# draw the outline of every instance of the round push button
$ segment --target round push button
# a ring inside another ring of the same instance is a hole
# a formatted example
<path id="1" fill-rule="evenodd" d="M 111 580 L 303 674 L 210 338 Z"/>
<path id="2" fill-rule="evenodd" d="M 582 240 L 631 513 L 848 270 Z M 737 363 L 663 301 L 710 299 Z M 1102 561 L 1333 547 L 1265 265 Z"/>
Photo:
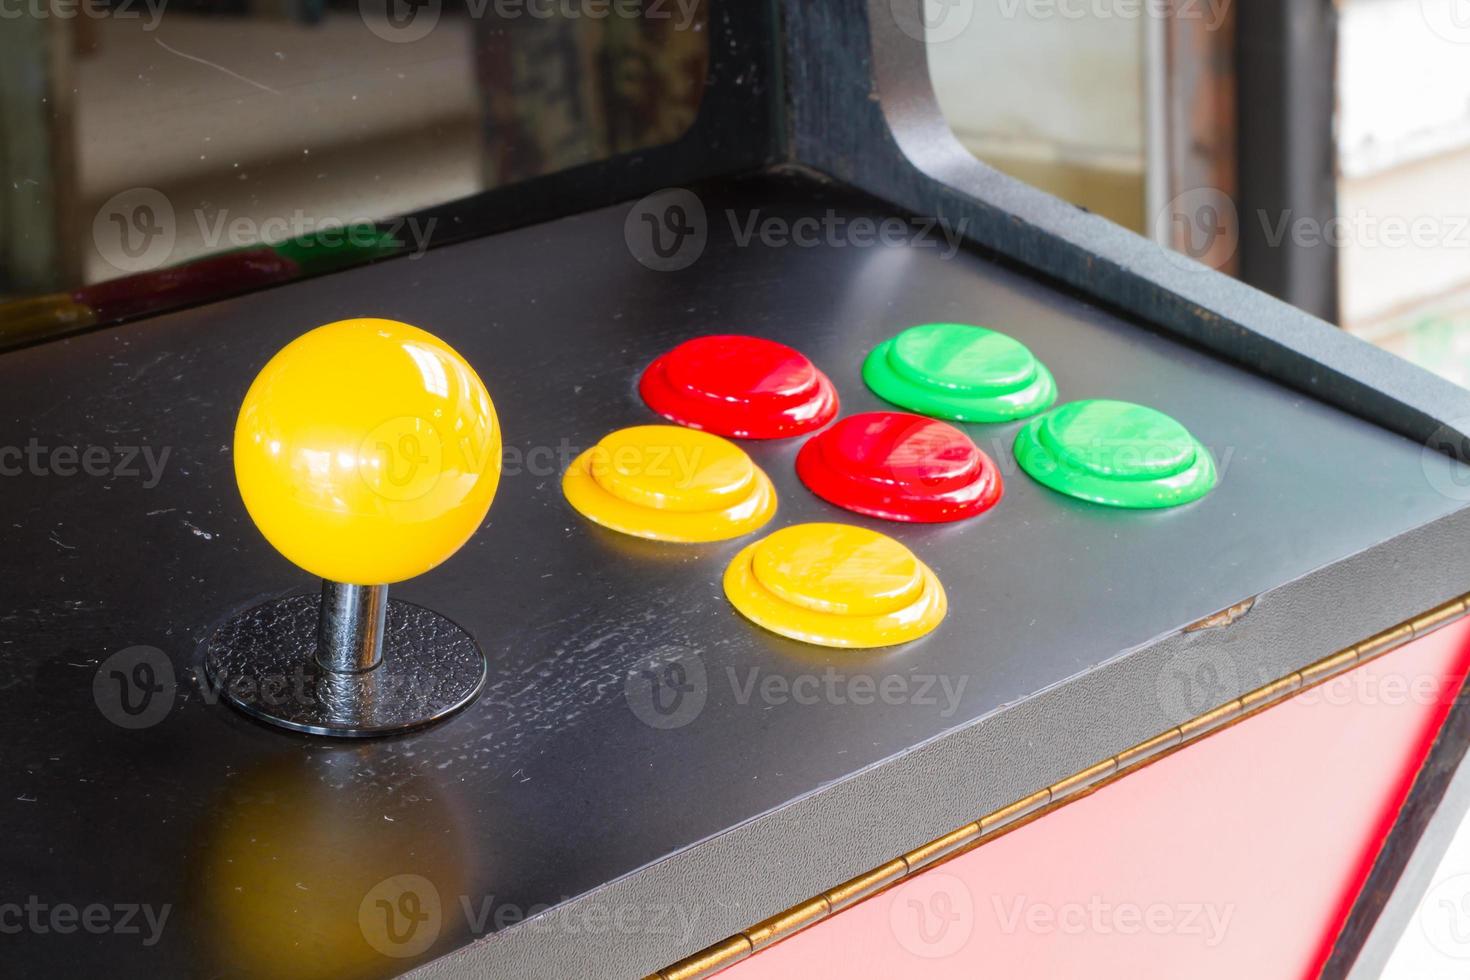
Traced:
<path id="1" fill-rule="evenodd" d="M 779 598 L 802 608 L 845 615 L 881 615 L 896 612 L 910 606 L 923 590 L 922 567 L 910 550 L 891 538 L 862 528 L 832 524 L 783 529 L 767 537 L 751 556 L 754 579 Z"/>
<path id="2" fill-rule="evenodd" d="M 674 512 L 696 512 L 722 510 L 749 497 L 756 479 L 756 468 L 750 457 L 731 442 L 668 426 L 640 426 L 620 430 L 605 437 L 589 460 L 593 476 L 604 489 L 625 501 L 645 507 Z"/>
<path id="3" fill-rule="evenodd" d="M 967 422 L 1003 422 L 1029 416 L 1050 406 L 1056 400 L 1056 385 L 1049 371 L 1024 344 L 1007 335 L 978 326 L 948 323 L 936 323 L 914 326 L 874 348 L 864 363 L 863 375 L 868 387 L 887 401 L 930 416 Z"/>
<path id="4" fill-rule="evenodd" d="M 563 479 L 563 491 L 574 508 L 592 521 L 619 532 L 649 539 L 688 543 L 718 541 L 739 536 L 763 526 L 776 511 L 776 495 L 770 480 L 739 447 L 718 436 L 677 426 L 649 425 L 623 429 L 610 434 L 574 460 Z"/>
<path id="5" fill-rule="evenodd" d="M 797 474 L 812 492 L 833 504 L 858 513 L 894 521 L 928 523 L 955 521 L 978 515 L 996 504 L 1002 495 L 1002 479 L 994 463 L 959 429 L 940 421 L 906 413 L 878 412 L 850 416 L 807 441 L 797 457 Z"/>
<path id="6" fill-rule="evenodd" d="M 640 393 L 652 410 L 679 424 L 737 438 L 762 439 L 799 435 L 819 428 L 835 417 L 839 403 L 832 382 L 801 353 L 775 341 L 740 335 L 711 335 L 687 341 L 654 360 L 640 379 Z"/>
<path id="7" fill-rule="evenodd" d="M 1030 476 L 1049 488 L 1082 499 L 1113 506 L 1139 509 L 1177 506 L 1201 498 L 1213 488 L 1219 478 L 1210 452 L 1175 419 L 1148 407 L 1114 400 L 1092 400 L 1070 403 L 1029 422 L 1017 435 L 1014 452 L 1020 465 Z"/>
<path id="8" fill-rule="evenodd" d="M 724 584 L 727 597 L 740 613 L 764 628 L 796 640 L 830 647 L 869 648 L 893 645 L 917 639 L 935 629 L 947 613 L 946 593 L 932 571 L 896 540 L 862 527 L 818 522 L 784 528 L 741 550 L 726 570 Z"/>

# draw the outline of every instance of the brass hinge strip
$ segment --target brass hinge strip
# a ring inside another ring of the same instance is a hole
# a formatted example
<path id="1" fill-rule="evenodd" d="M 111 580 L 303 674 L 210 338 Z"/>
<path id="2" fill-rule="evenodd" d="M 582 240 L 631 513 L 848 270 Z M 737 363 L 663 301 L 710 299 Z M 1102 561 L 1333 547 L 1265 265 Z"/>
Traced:
<path id="1" fill-rule="evenodd" d="M 1081 798 L 1116 779 L 1289 698 L 1466 616 L 1470 605 L 1469 592 L 1415 618 L 1326 657 L 1215 708 L 928 843 L 650 975 L 644 980 L 702 980 L 855 904 L 867 900 L 918 873 L 997 838 L 1057 808 Z"/>

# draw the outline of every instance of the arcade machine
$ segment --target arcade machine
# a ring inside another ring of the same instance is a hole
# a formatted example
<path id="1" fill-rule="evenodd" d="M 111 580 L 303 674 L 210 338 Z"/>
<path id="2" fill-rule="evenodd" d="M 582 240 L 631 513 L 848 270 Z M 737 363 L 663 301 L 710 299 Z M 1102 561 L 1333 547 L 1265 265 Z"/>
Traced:
<path id="1" fill-rule="evenodd" d="M 1320 322 L 989 169 L 960 148 L 934 106 L 911 2 L 712 4 L 708 74 L 694 127 L 675 141 L 440 208 L 452 227 L 482 229 L 410 261 L 373 246 L 372 261 L 301 274 L 288 247 L 207 269 L 111 285 L 112 315 L 69 296 L 67 336 L 31 334 L 0 359 L 0 418 L 40 444 L 169 446 L 173 457 L 156 481 L 58 481 L 25 466 L 6 476 L 2 674 L 5 973 L 253 977 L 601 977 L 1346 976 L 1383 947 L 1384 911 L 1427 883 L 1408 874 L 1453 783 L 1470 728 L 1457 696 L 1470 660 L 1466 393 Z"/>

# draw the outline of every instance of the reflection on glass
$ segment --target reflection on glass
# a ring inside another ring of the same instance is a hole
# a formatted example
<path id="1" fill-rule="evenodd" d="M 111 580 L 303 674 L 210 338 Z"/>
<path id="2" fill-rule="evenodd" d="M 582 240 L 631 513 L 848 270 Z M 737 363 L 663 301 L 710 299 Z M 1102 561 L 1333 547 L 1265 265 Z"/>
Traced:
<path id="1" fill-rule="evenodd" d="M 420 253 L 446 234 L 423 210 L 494 188 L 679 138 L 698 109 L 707 61 L 706 17 L 702 1 L 607 0 L 194 0 L 82 0 L 62 17 L 43 1 L 0 33 L 0 345 L 180 306 L 388 255 Z"/>

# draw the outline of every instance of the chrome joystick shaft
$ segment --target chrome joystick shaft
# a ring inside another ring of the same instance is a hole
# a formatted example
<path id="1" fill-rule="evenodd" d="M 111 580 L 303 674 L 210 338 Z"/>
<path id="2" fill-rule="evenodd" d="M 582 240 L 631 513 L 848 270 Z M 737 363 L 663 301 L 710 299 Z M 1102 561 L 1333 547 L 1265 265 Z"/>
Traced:
<path id="1" fill-rule="evenodd" d="M 316 661 L 323 669 L 336 673 L 359 673 L 376 668 L 382 661 L 388 602 L 388 585 L 366 586 L 354 585 L 323 580 L 317 639 Z"/>

